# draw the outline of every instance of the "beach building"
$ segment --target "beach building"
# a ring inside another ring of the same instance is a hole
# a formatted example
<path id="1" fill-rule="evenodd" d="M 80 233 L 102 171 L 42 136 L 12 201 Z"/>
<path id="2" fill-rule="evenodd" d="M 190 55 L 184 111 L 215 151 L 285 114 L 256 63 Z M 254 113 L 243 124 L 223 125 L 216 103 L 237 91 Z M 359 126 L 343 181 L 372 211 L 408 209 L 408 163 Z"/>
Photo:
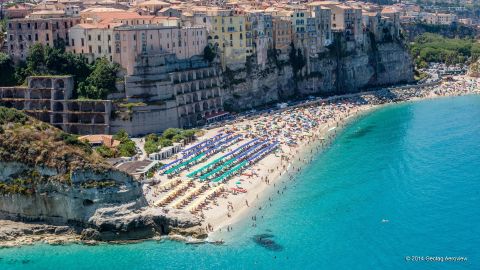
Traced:
<path id="1" fill-rule="evenodd" d="M 111 148 L 113 148 L 117 147 L 120 143 L 120 141 L 116 140 L 113 139 L 113 135 L 99 134 L 97 135 L 86 135 L 78 137 L 79 140 L 88 142 L 91 146 L 95 147 L 104 146 Z"/>
<path id="2" fill-rule="evenodd" d="M 175 143 L 171 146 L 162 148 L 159 152 L 154 152 L 156 153 L 149 154 L 149 159 L 154 160 L 160 160 L 167 159 L 178 153 L 182 150 L 182 144 L 178 143 Z"/>

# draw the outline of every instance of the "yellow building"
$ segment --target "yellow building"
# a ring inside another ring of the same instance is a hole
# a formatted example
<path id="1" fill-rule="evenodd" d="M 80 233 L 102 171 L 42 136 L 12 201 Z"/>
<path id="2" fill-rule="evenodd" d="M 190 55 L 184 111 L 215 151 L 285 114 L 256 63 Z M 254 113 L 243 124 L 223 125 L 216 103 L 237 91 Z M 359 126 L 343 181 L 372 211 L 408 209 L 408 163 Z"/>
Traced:
<path id="1" fill-rule="evenodd" d="M 209 33 L 208 39 L 209 43 L 215 47 L 219 53 L 223 70 L 227 68 L 234 69 L 245 67 L 247 52 L 246 22 L 244 14 L 233 10 L 217 9 L 213 8 L 207 11 L 205 22 Z"/>

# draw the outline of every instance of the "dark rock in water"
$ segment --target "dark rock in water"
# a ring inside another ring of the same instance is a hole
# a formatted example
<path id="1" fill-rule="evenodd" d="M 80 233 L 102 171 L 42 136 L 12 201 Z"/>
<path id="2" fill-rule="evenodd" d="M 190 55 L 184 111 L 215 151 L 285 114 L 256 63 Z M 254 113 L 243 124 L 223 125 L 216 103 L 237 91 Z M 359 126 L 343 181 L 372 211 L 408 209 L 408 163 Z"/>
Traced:
<path id="1" fill-rule="evenodd" d="M 352 134 L 349 135 L 348 138 L 353 139 L 363 137 L 374 130 L 375 126 L 371 125 L 370 125 L 356 131 Z"/>
<path id="2" fill-rule="evenodd" d="M 21 261 L 22 264 L 26 264 L 30 263 L 30 260 L 26 259 Z"/>
<path id="3" fill-rule="evenodd" d="M 261 235 L 256 235 L 253 237 L 253 241 L 257 244 L 269 250 L 274 251 L 282 251 L 283 249 L 283 247 L 270 238 L 272 238 L 275 236 L 271 234 L 259 234 Z"/>

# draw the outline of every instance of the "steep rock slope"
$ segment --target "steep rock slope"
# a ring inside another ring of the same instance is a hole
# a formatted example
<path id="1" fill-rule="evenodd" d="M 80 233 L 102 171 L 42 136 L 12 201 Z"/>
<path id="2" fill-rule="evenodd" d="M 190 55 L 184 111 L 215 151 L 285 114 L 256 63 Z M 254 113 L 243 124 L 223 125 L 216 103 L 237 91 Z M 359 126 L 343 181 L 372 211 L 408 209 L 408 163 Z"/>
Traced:
<path id="1" fill-rule="evenodd" d="M 127 174 L 111 167 L 86 144 L 69 135 L 47 124 L 38 121 L 15 110 L 0 107 L 0 218 L 23 221 L 38 221 L 62 225 L 70 225 L 79 228 L 85 238 L 102 240 L 133 239 L 150 237 L 157 233 L 164 234 L 176 227 L 186 228 L 198 225 L 200 221 L 193 216 L 183 213 L 169 213 L 168 216 L 159 209 L 148 208 L 140 183 Z"/>
<path id="2" fill-rule="evenodd" d="M 413 73 L 413 64 L 410 56 L 403 42 L 395 40 L 390 42 L 377 43 L 365 35 L 363 44 L 355 45 L 350 42 L 340 39 L 337 43 L 330 46 L 322 53 L 314 57 L 310 57 L 301 71 L 295 76 L 291 66 L 286 58 L 282 61 L 271 58 L 265 67 L 261 68 L 255 63 L 249 62 L 246 68 L 241 70 L 224 72 L 225 105 L 227 110 L 242 110 L 278 101 L 300 95 L 317 94 L 326 96 L 330 95 L 359 92 L 364 89 L 402 83 L 412 82 L 414 78 Z"/>

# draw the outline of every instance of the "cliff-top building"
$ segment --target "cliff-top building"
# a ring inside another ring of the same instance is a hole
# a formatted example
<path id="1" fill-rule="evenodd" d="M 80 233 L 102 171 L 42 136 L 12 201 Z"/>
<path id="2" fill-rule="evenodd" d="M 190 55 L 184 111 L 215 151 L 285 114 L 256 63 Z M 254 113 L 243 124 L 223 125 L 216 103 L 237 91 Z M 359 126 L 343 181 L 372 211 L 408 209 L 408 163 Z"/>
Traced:
<path id="1" fill-rule="evenodd" d="M 80 22 L 80 17 L 69 17 L 65 16 L 63 11 L 41 11 L 31 13 L 27 18 L 9 20 L 7 26 L 7 49 L 8 53 L 15 62 L 26 59 L 29 48 L 33 45 L 37 43 L 47 46 L 54 46 L 55 42 L 62 39 L 68 47 L 70 41 L 68 30 L 72 27 Z"/>

